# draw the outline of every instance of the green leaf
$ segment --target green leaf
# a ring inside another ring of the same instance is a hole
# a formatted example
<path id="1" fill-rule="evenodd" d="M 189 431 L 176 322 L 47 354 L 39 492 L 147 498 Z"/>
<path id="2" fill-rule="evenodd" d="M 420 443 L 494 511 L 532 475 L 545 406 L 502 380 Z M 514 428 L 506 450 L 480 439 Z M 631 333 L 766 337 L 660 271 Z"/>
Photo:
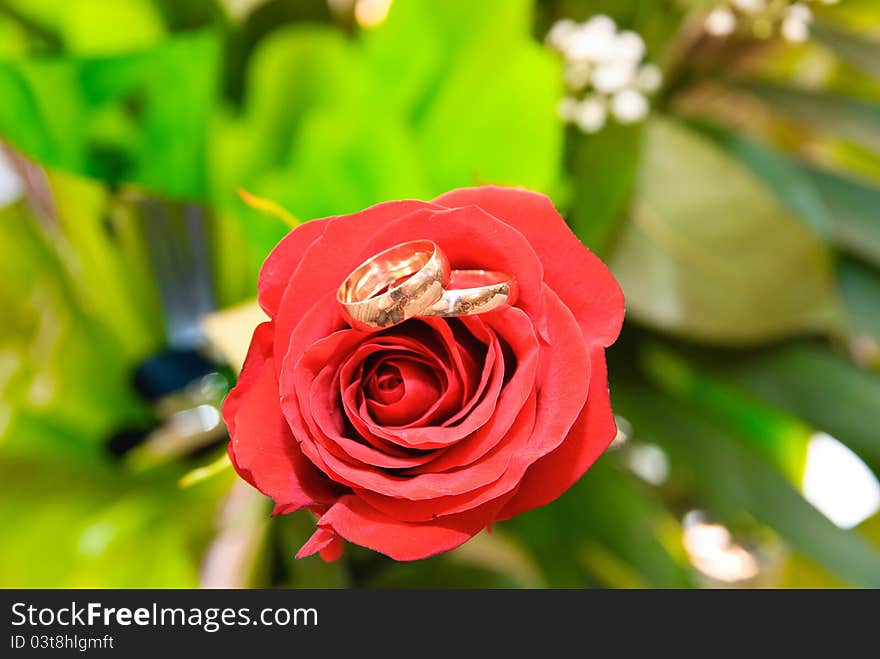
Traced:
<path id="1" fill-rule="evenodd" d="M 26 153 L 43 164 L 113 182 L 133 182 L 165 194 L 188 197 L 205 195 L 206 146 L 207 130 L 216 94 L 219 46 L 215 33 L 204 31 L 170 39 L 142 53 L 107 58 L 81 59 L 57 57 L 0 62 L 0 133 Z"/>
<path id="2" fill-rule="evenodd" d="M 353 118 L 349 109 L 337 108 L 309 111 L 302 123 L 302 138 L 292 152 L 286 170 L 265 175 L 258 185 L 257 192 L 266 198 L 278 200 L 302 219 L 356 211 L 382 201 L 404 198 L 429 198 L 433 196 L 426 182 L 424 156 L 410 133 L 393 118 L 373 114 Z"/>
<path id="3" fill-rule="evenodd" d="M 612 242 L 616 231 L 626 215 L 626 208 L 635 183 L 641 143 L 641 126 L 611 123 L 601 131 L 590 136 L 573 130 L 569 133 L 570 169 L 573 182 L 573 202 L 567 218 L 572 228 L 585 244 L 598 254 L 604 254 Z"/>
<path id="4" fill-rule="evenodd" d="M 174 475 L 162 473 L 140 478 L 112 473 L 107 470 L 47 462 L 35 463 L 5 459 L 0 464 L 0 523 L 4 528 L 15 529 L 15 541 L 0 544 L 0 586 L 9 587 L 192 587 L 197 585 L 201 552 L 207 546 L 212 530 L 219 488 L 202 487 L 181 491 L 174 487 Z"/>
<path id="5" fill-rule="evenodd" d="M 4 264 L 4 276 L 0 282 L 0 302 L 7 311 L 7 320 L 0 329 L 0 352 L 3 356 L 5 377 L 0 388 L 0 436 L 5 454 L 59 454 L 67 456 L 101 453 L 101 441 L 119 424 L 144 418 L 144 408 L 131 391 L 127 339 L 114 332 L 132 321 L 131 317 L 120 318 L 118 324 L 108 323 L 95 308 L 92 290 L 84 291 L 77 277 L 86 272 L 93 274 L 90 263 L 77 268 L 74 258 L 63 250 L 61 257 L 27 208 L 21 203 L 0 209 L 0 259 Z M 35 432 L 31 422 L 36 418 L 56 432 Z M 119 282 L 101 281 L 111 297 L 114 286 L 123 284 Z M 114 310 L 121 315 L 127 313 L 128 306 Z"/>
<path id="6" fill-rule="evenodd" d="M 439 22 L 435 14 L 437 3 L 423 3 L 429 10 L 406 38 L 408 44 L 421 33 L 434 32 L 443 52 L 452 44 L 455 66 L 446 68 L 419 108 L 415 133 L 423 159 L 431 164 L 427 171 L 432 193 L 439 193 L 455 187 L 489 182 L 523 186 L 545 192 L 556 182 L 562 146 L 562 128 L 556 114 L 556 104 L 562 93 L 560 62 L 552 53 L 532 41 L 529 34 L 531 3 L 524 0 L 496 0 L 480 3 L 479 17 L 472 16 L 475 3 L 458 1 L 444 3 L 443 20 Z"/>
<path id="7" fill-rule="evenodd" d="M 663 506 L 638 483 L 616 466 L 613 456 L 602 457 L 568 492 L 552 504 L 524 514 L 499 525 L 501 529 L 516 536 L 539 560 L 546 574 L 550 587 L 582 587 L 590 582 L 590 577 L 606 585 L 614 585 L 622 579 L 632 584 L 656 587 L 680 587 L 692 585 L 690 571 L 684 563 L 679 524 Z"/>
<path id="8" fill-rule="evenodd" d="M 280 204 L 302 220 L 357 210 L 391 198 L 432 198 L 452 188 L 490 182 L 527 186 L 545 192 L 558 185 L 563 129 L 554 112 L 561 90 L 560 62 L 554 54 L 533 41 L 529 33 L 531 5 L 528 1 L 471 3 L 458 0 L 439 5 L 423 0 L 394 4 L 385 24 L 349 39 L 331 28 L 305 24 L 276 30 L 253 52 L 242 113 L 226 112 L 219 120 L 211 160 L 212 190 L 227 210 L 237 215 L 260 253 L 264 254 L 272 237 L 255 229 L 254 215 L 243 211 L 231 194 L 238 187 Z"/>
<path id="9" fill-rule="evenodd" d="M 779 587 L 786 588 L 841 588 L 846 586 L 814 562 L 799 554 L 792 554 L 787 557 L 783 564 Z M 871 542 L 880 549 L 880 514 L 875 514 L 858 525 L 857 532 Z"/>
<path id="10" fill-rule="evenodd" d="M 698 126 L 747 165 L 768 184 L 787 208 L 803 220 L 817 234 L 836 246 L 874 262 L 880 264 L 880 223 L 875 221 L 876 210 L 880 205 L 880 189 L 868 183 L 796 162 L 781 152 L 718 126 L 705 124 Z"/>
<path id="11" fill-rule="evenodd" d="M 152 0 L 127 0 L 121 3 L 114 0 L 97 0 L 79 1 L 73 0 L 65 3 L 64 18 L 59 24 L 60 31 L 66 50 L 80 55 L 95 56 L 115 54 L 143 49 L 154 45 L 164 37 L 165 29 L 161 16 Z"/>
<path id="12" fill-rule="evenodd" d="M 444 556 L 413 562 L 388 566 L 366 580 L 363 585 L 367 588 L 376 589 L 482 589 L 521 588 L 521 584 L 511 580 L 505 575 L 477 566 L 457 563 Z"/>
<path id="13" fill-rule="evenodd" d="M 875 221 L 876 210 L 880 205 L 880 189 L 868 183 L 796 162 L 781 152 L 719 127 L 703 125 L 701 128 L 747 165 L 768 184 L 790 211 L 805 221 L 812 230 L 832 244 L 876 263 L 880 263 L 880 223 Z"/>
<path id="14" fill-rule="evenodd" d="M 710 141 L 670 119 L 653 118 L 648 125 L 631 219 L 624 227 L 609 262 L 627 297 L 628 311 L 636 320 L 684 337 L 721 344 L 750 344 L 804 332 L 829 331 L 838 326 L 840 310 L 834 293 L 831 258 L 820 241 L 785 209 L 757 176 Z"/>
<path id="15" fill-rule="evenodd" d="M 751 359 L 741 359 L 723 369 L 724 374 L 760 398 L 805 420 L 817 428 L 834 436 L 853 450 L 880 464 L 880 436 L 873 425 L 865 421 L 880 416 L 880 376 L 861 369 L 826 349 L 808 344 L 797 344 L 780 348 L 768 350 Z"/>
<path id="16" fill-rule="evenodd" d="M 57 240 L 73 251 L 64 255 L 69 277 L 83 308 L 102 323 L 119 338 L 126 360 L 142 358 L 159 347 L 164 338 L 161 307 L 144 245 L 132 235 L 137 232 L 132 215 L 122 212 L 105 187 L 98 182 L 49 170 L 48 178 L 59 225 L 64 235 Z"/>
<path id="17" fill-rule="evenodd" d="M 880 554 L 855 533 L 838 528 L 803 498 L 789 481 L 770 464 L 752 453 L 728 427 L 701 409 L 646 388 L 618 386 L 615 392 L 616 410 L 631 421 L 637 435 L 659 444 L 670 452 L 674 469 L 681 472 L 679 476 L 690 480 L 710 507 L 710 511 L 728 522 L 735 522 L 742 511 L 748 512 L 758 521 L 772 528 L 793 547 L 852 585 L 863 587 L 880 587 Z"/>
<path id="18" fill-rule="evenodd" d="M 641 366 L 652 382 L 665 392 L 709 412 L 735 430 L 744 443 L 775 467 L 794 483 L 800 482 L 806 462 L 807 446 L 813 430 L 804 422 L 760 401 L 739 387 L 723 379 L 707 375 L 692 364 L 683 356 L 668 348 L 648 344 L 640 353 Z"/>
<path id="19" fill-rule="evenodd" d="M 546 587 L 546 582 L 541 569 L 532 555 L 516 537 L 498 528 L 493 528 L 480 533 L 448 555 L 455 564 L 479 567 L 503 575 L 524 588 L 537 588 Z"/>
<path id="20" fill-rule="evenodd" d="M 815 168 L 805 168 L 807 176 L 821 197 L 828 210 L 832 237 L 835 243 L 844 249 L 871 262 L 880 267 L 880 221 L 878 221 L 878 209 L 880 209 L 880 188 L 850 178 L 846 178 Z"/>
<path id="21" fill-rule="evenodd" d="M 880 272 L 852 259 L 841 259 L 838 264 L 838 277 L 841 296 L 847 312 L 851 333 L 855 335 L 866 334 L 880 345 L 880 305 L 876 304 L 880 297 Z"/>
<path id="22" fill-rule="evenodd" d="M 281 205 L 302 220 L 355 211 L 380 201 L 409 196 L 428 196 L 418 149 L 399 114 L 371 111 L 365 106 L 376 86 L 370 79 L 359 52 L 341 33 L 319 26 L 298 26 L 279 29 L 263 42 L 253 56 L 243 115 L 223 115 L 217 125 L 211 156 L 212 195 L 239 224 L 261 260 L 289 228 L 244 205 L 234 192 L 240 188 Z"/>
<path id="23" fill-rule="evenodd" d="M 832 233 L 832 221 L 824 201 L 803 168 L 786 154 L 773 148 L 720 125 L 703 122 L 691 122 L 695 127 L 721 145 L 731 154 L 748 166 L 775 193 L 779 200 L 793 214 L 802 220 L 819 236 L 830 240 Z"/>
<path id="24" fill-rule="evenodd" d="M 876 151 L 880 151 L 880 104 L 827 93 L 804 91 L 789 87 L 767 85 L 750 86 L 749 90 L 768 103 L 769 107 L 785 114 L 797 122 L 805 124 L 823 133 L 841 137 Z"/>
<path id="25" fill-rule="evenodd" d="M 540 568 L 536 565 L 532 556 L 516 537 L 494 528 L 491 532 L 482 532 L 457 549 L 442 555 L 411 563 L 395 563 L 387 559 L 374 557 L 365 561 L 370 574 L 364 581 L 364 586 L 372 588 L 532 588 L 545 586 Z M 365 563 L 362 556 L 360 562 Z"/>
<path id="26" fill-rule="evenodd" d="M 347 573 L 345 557 L 332 563 L 327 563 L 317 555 L 298 560 L 294 556 L 315 531 L 315 517 L 306 510 L 295 513 L 273 517 L 271 530 L 275 546 L 271 560 L 278 560 L 284 571 L 274 585 L 293 588 L 341 588 L 348 585 L 349 578 Z"/>
<path id="27" fill-rule="evenodd" d="M 810 30 L 813 37 L 833 50 L 841 57 L 860 69 L 877 79 L 880 80 L 880 42 L 865 38 L 848 31 L 842 30 L 827 22 L 819 21 L 812 25 Z"/>

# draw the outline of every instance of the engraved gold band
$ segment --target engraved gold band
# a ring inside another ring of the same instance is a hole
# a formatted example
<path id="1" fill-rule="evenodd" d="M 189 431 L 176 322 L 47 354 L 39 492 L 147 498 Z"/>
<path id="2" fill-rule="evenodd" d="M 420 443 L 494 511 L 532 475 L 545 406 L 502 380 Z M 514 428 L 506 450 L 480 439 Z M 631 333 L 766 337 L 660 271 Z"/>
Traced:
<path id="1" fill-rule="evenodd" d="M 337 290 L 337 299 L 348 321 L 353 328 L 368 331 L 390 327 L 416 316 L 452 317 L 485 313 L 515 302 L 517 291 L 515 279 L 507 273 L 480 269 L 463 269 L 451 271 L 447 257 L 435 242 L 428 240 L 418 240 L 398 244 L 375 255 L 354 269 Z"/>
<path id="2" fill-rule="evenodd" d="M 425 316 L 439 316 L 450 317 L 486 313 L 507 304 L 514 304 L 517 292 L 515 281 L 511 276 L 502 272 L 474 269 L 472 270 L 455 270 L 451 272 L 449 287 L 443 293 L 440 299 L 419 314 Z"/>
<path id="3" fill-rule="evenodd" d="M 433 242 L 426 239 L 398 244 L 375 255 L 358 266 L 343 282 L 337 292 L 337 299 L 351 325 L 357 329 L 368 331 L 392 326 L 419 314 L 440 299 L 449 279 L 449 263 L 445 253 Z"/>

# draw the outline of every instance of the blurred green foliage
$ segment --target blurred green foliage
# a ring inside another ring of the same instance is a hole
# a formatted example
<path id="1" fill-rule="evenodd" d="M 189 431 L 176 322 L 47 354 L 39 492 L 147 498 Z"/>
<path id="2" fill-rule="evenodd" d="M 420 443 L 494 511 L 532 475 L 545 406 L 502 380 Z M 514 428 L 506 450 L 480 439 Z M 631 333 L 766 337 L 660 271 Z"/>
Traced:
<path id="1" fill-rule="evenodd" d="M 709 0 L 493 0 L 488 2 L 396 0 L 380 26 L 359 26 L 352 3 L 284 0 L 245 3 L 214 0 L 0 0 L 0 135 L 10 148 L 41 165 L 26 182 L 25 198 L 0 208 L 0 302 L 5 310 L 0 336 L 0 525 L 15 532 L 0 548 L 0 586 L 193 586 L 201 582 L 298 587 L 686 587 L 702 585 L 880 586 L 880 516 L 848 531 L 837 526 L 804 499 L 803 475 L 812 436 L 825 431 L 853 450 L 876 475 L 880 468 L 880 248 L 880 8 L 870 0 L 818 6 L 809 41 L 795 46 L 742 33 L 725 40 L 709 39 L 700 29 Z M 628 298 L 628 317 L 620 343 L 610 351 L 611 395 L 627 440 L 617 444 L 558 502 L 503 523 L 450 554 L 405 566 L 352 546 L 338 564 L 292 558 L 313 527 L 307 512 L 268 519 L 260 501 L 237 495 L 230 472 L 181 489 L 177 480 L 210 455 L 145 470 L 109 460 L 103 444 L 114 429 L 148 422 L 151 412 L 129 387 L 131 368 L 164 344 L 162 308 L 136 200 L 145 196 L 197 202 L 209 211 L 212 271 L 217 301 L 223 306 L 254 296 L 256 269 L 289 224 L 242 202 L 239 189 L 275 201 L 300 221 L 356 210 L 390 198 L 431 198 L 454 187 L 483 183 L 525 186 L 550 194 L 576 233 L 611 265 Z M 646 122 L 584 134 L 558 120 L 555 109 L 564 92 L 562 61 L 541 40 L 553 22 L 565 17 L 582 20 L 602 12 L 645 37 L 648 59 L 661 65 L 665 80 Z M 688 544 L 686 513 L 696 510 L 724 525 L 757 562 L 757 574 L 732 582 L 707 573 Z M 668 474 L 653 478 L 637 465 L 647 448 L 668 462 Z M 230 545 L 248 549 L 219 576 L 209 558 Z"/>

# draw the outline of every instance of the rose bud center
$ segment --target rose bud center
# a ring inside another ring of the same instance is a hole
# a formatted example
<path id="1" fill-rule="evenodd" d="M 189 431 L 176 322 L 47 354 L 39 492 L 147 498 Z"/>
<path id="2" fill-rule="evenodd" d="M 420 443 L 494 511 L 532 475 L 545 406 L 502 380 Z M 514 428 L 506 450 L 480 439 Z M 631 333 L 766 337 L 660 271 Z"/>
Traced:
<path id="1" fill-rule="evenodd" d="M 428 365 L 414 359 L 405 357 L 388 357 L 378 359 L 374 367 L 366 369 L 366 376 L 363 383 L 364 395 L 371 414 L 378 423 L 389 426 L 399 426 L 412 423 L 426 414 L 437 401 L 442 392 L 441 384 L 433 368 Z"/>

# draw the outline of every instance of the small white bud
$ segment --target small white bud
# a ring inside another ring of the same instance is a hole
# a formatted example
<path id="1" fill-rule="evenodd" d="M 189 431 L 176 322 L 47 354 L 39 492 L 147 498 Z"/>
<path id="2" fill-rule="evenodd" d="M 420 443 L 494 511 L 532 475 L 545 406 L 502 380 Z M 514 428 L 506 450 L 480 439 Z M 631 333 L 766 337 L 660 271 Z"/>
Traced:
<path id="1" fill-rule="evenodd" d="M 708 33 L 714 36 L 725 36 L 733 33 L 736 27 L 736 17 L 733 12 L 726 8 L 717 8 L 710 12 L 706 18 L 705 23 L 705 28 Z"/>
<path id="2" fill-rule="evenodd" d="M 662 71 L 657 65 L 649 63 L 640 67 L 637 73 L 637 85 L 640 90 L 647 93 L 653 93 L 657 91 L 662 84 Z"/>
<path id="3" fill-rule="evenodd" d="M 781 32 L 784 39 L 792 43 L 802 43 L 806 41 L 809 36 L 809 30 L 807 22 L 800 19 L 789 16 L 782 22 Z"/>
<path id="4" fill-rule="evenodd" d="M 593 16 L 582 25 L 595 33 L 601 33 L 614 34 L 617 30 L 617 26 L 614 20 L 606 15 L 602 14 L 598 14 Z"/>
<path id="5" fill-rule="evenodd" d="M 625 89 L 614 95 L 611 102 L 611 111 L 618 121 L 624 124 L 629 124 L 637 122 L 643 119 L 648 115 L 649 107 L 646 97 L 638 91 L 633 89 Z"/>
<path id="6" fill-rule="evenodd" d="M 806 23 L 812 22 L 813 15 L 811 9 L 807 6 L 801 3 L 797 3 L 790 5 L 787 11 L 787 18 L 796 19 Z"/>
<path id="7" fill-rule="evenodd" d="M 636 63 L 640 61 L 645 53 L 645 43 L 641 36 L 633 31 L 627 30 L 621 32 L 616 36 L 614 45 L 615 57 L 624 60 Z"/>
<path id="8" fill-rule="evenodd" d="M 582 60 L 575 60 L 566 62 L 564 74 L 564 80 L 569 89 L 576 90 L 582 90 L 590 83 L 593 67 L 590 62 Z"/>
<path id="9" fill-rule="evenodd" d="M 615 40 L 615 35 L 613 31 L 608 31 L 601 27 L 592 27 L 592 21 L 581 25 L 574 31 L 565 52 L 567 57 L 574 60 L 603 61 L 613 57 Z"/>
<path id="10" fill-rule="evenodd" d="M 595 89 L 600 92 L 608 94 L 621 90 L 630 85 L 633 81 L 635 74 L 635 69 L 631 62 L 617 60 L 614 61 L 602 63 L 595 68 L 592 75 L 592 82 Z"/>
<path id="11" fill-rule="evenodd" d="M 733 0 L 733 5 L 742 12 L 749 14 L 756 14 L 762 12 L 766 9 L 766 0 Z"/>
<path id="12" fill-rule="evenodd" d="M 566 51 L 573 35 L 578 25 L 572 19 L 561 19 L 553 24 L 546 37 L 546 43 L 551 47 L 561 52 Z"/>
<path id="13" fill-rule="evenodd" d="M 607 114 L 607 109 L 604 99 L 598 96 L 592 96 L 585 99 L 579 103 L 575 111 L 575 123 L 584 133 L 594 133 L 599 131 L 605 125 Z"/>

